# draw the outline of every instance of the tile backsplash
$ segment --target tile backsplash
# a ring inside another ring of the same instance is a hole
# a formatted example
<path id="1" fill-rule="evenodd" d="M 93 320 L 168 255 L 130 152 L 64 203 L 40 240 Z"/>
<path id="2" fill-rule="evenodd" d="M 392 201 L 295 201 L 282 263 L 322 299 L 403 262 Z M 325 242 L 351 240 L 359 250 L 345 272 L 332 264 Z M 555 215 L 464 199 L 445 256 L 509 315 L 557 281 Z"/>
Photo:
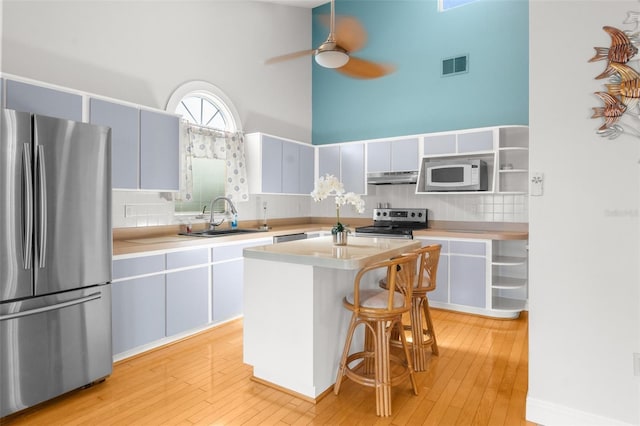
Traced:
<path id="1" fill-rule="evenodd" d="M 528 222 L 528 198 L 527 194 L 507 195 L 503 194 L 433 195 L 415 195 L 415 185 L 383 185 L 379 186 L 368 186 L 368 195 L 364 196 L 366 209 L 362 216 L 371 218 L 373 209 L 379 203 L 390 203 L 391 207 L 414 208 L 426 208 L 430 210 L 430 220 L 496 222 Z M 114 190 L 112 198 L 112 220 L 114 228 L 156 226 L 201 221 L 206 219 L 195 219 L 190 215 L 174 214 L 174 205 L 170 194 L 147 191 L 130 191 Z M 263 204 L 267 204 L 267 219 L 312 216 L 321 216 L 332 217 L 336 213 L 332 198 L 315 203 L 309 196 L 279 195 L 255 195 L 251 194 L 249 201 L 237 204 L 239 220 L 262 220 L 264 215 Z M 342 217 L 359 216 L 349 205 L 341 208 Z"/>

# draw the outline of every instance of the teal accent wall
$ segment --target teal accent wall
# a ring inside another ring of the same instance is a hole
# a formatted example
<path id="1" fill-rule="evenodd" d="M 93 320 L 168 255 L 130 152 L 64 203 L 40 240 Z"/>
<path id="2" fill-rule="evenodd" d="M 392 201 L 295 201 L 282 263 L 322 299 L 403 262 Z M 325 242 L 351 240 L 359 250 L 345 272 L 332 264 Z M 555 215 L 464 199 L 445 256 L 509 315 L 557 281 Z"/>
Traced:
<path id="1" fill-rule="evenodd" d="M 356 16 L 368 32 L 367 46 L 351 55 L 364 59 L 394 64 L 397 68 L 393 74 L 375 80 L 362 80 L 346 77 L 334 70 L 322 68 L 314 62 L 312 69 L 312 133 L 313 145 L 498 125 L 528 124 L 528 63 L 529 5 L 527 0 L 481 0 L 443 12 L 437 12 L 437 0 L 336 0 L 336 14 Z M 441 59 L 469 54 L 468 73 L 441 77 Z M 318 15 L 329 14 L 330 8 L 327 4 L 313 9 L 313 44 L 315 48 L 326 39 L 329 29 L 318 20 Z"/>

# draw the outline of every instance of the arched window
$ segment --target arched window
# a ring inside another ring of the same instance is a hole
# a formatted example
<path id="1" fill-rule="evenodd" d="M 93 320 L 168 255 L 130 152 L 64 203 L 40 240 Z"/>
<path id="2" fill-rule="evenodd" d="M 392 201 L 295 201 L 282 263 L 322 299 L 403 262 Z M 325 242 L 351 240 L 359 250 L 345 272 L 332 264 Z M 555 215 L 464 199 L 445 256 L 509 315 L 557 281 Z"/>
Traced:
<path id="1" fill-rule="evenodd" d="M 208 207 L 212 199 L 225 194 L 226 168 L 226 163 L 224 159 L 212 158 L 186 158 L 190 154 L 184 147 L 190 136 L 189 132 L 223 131 L 229 133 L 234 133 L 241 129 L 238 115 L 230 100 L 220 89 L 209 83 L 201 81 L 193 81 L 180 86 L 171 96 L 167 105 L 167 110 L 182 116 L 183 120 L 181 163 L 184 169 L 187 163 L 192 170 L 187 178 L 183 169 L 183 186 L 188 186 L 184 182 L 188 181 L 189 191 L 181 187 L 181 194 L 175 202 L 175 212 L 204 212 Z M 220 203 L 215 209 L 224 210 L 224 203 Z"/>

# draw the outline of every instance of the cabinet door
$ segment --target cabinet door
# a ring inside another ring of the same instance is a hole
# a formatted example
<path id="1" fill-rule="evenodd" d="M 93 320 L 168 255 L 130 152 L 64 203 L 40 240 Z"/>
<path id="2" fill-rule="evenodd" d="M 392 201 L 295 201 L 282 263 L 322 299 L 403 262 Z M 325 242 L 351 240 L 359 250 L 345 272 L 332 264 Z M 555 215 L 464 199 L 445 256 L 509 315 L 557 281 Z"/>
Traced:
<path id="1" fill-rule="evenodd" d="M 313 191 L 314 187 L 315 169 L 314 171 L 315 163 L 314 148 L 311 146 L 299 145 L 299 194 L 309 194 Z"/>
<path id="2" fill-rule="evenodd" d="M 262 135 L 262 145 L 261 149 L 262 153 L 262 192 L 269 193 L 282 193 L 282 168 L 283 144 L 282 140 L 265 135 Z"/>
<path id="3" fill-rule="evenodd" d="M 297 194 L 300 192 L 299 177 L 299 145 L 291 142 L 283 141 L 282 146 L 282 192 L 288 194 Z"/>
<path id="4" fill-rule="evenodd" d="M 486 258 L 457 255 L 452 254 L 449 258 L 450 264 L 450 300 L 452 304 L 456 304 L 484 308 L 486 307 Z"/>
<path id="5" fill-rule="evenodd" d="M 242 315 L 243 311 L 243 259 L 238 259 L 213 265 L 212 271 L 213 291 L 212 301 L 213 311 L 213 321 L 216 322 L 224 321 Z"/>
<path id="6" fill-rule="evenodd" d="M 427 294 L 429 300 L 437 301 L 447 303 L 449 302 L 449 256 L 446 254 L 441 254 L 439 258 L 436 280 L 436 288 L 432 291 Z"/>
<path id="7" fill-rule="evenodd" d="M 494 146 L 493 141 L 493 130 L 486 130 L 482 131 L 458 134 L 458 152 L 462 153 L 466 152 L 487 151 L 492 151 Z"/>
<path id="8" fill-rule="evenodd" d="M 177 191 L 179 187 L 179 120 L 177 116 L 152 111 L 142 110 L 140 114 L 140 189 Z"/>
<path id="9" fill-rule="evenodd" d="M 425 156 L 448 154 L 452 154 L 456 153 L 456 134 L 443 134 L 439 135 L 425 136 L 423 144 L 423 152 Z"/>
<path id="10" fill-rule="evenodd" d="M 318 148 L 319 158 L 319 168 L 318 175 L 323 176 L 326 174 L 330 174 L 339 178 L 340 178 L 340 146 L 322 146 Z"/>
<path id="11" fill-rule="evenodd" d="M 6 108 L 74 121 L 82 122 L 82 97 L 79 95 L 11 80 L 7 80 L 6 85 Z"/>
<path id="12" fill-rule="evenodd" d="M 120 189 L 135 189 L 139 187 L 138 181 L 139 175 L 139 153 L 140 113 L 137 108 L 97 99 L 90 99 L 90 123 L 108 126 L 112 128 L 112 187 Z"/>
<path id="13" fill-rule="evenodd" d="M 367 172 L 385 172 L 391 170 L 391 141 L 384 141 L 380 142 L 372 142 L 367 145 Z"/>
<path id="14" fill-rule="evenodd" d="M 341 157 L 341 179 L 347 192 L 353 192 L 357 194 L 365 194 L 364 155 L 364 143 L 351 143 L 349 144 L 345 144 L 340 147 Z"/>
<path id="15" fill-rule="evenodd" d="M 406 139 L 393 141 L 391 145 L 391 171 L 410 171 L 417 170 L 419 165 L 418 152 L 418 138 L 412 138 L 410 139 Z"/>
<path id="16" fill-rule="evenodd" d="M 167 313 L 166 324 L 167 336 L 169 336 L 205 325 L 209 322 L 209 266 L 169 273 L 166 275 Z"/>
<path id="17" fill-rule="evenodd" d="M 112 328 L 113 354 L 117 354 L 165 337 L 165 275 L 156 275 L 112 283 Z"/>

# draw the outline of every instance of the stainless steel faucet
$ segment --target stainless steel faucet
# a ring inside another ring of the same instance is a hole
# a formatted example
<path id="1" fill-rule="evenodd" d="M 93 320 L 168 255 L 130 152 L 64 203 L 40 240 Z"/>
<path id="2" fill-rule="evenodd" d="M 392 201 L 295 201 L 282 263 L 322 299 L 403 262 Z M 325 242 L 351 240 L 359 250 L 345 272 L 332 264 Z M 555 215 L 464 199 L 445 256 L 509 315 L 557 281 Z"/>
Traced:
<path id="1" fill-rule="evenodd" d="M 214 204 L 219 200 L 225 200 L 228 204 L 230 213 L 234 215 L 238 213 L 232 201 L 228 198 L 223 196 L 219 196 L 212 200 L 210 204 L 210 229 L 213 230 L 217 226 L 221 225 L 225 220 L 224 216 L 219 222 L 215 222 L 214 213 Z"/>

